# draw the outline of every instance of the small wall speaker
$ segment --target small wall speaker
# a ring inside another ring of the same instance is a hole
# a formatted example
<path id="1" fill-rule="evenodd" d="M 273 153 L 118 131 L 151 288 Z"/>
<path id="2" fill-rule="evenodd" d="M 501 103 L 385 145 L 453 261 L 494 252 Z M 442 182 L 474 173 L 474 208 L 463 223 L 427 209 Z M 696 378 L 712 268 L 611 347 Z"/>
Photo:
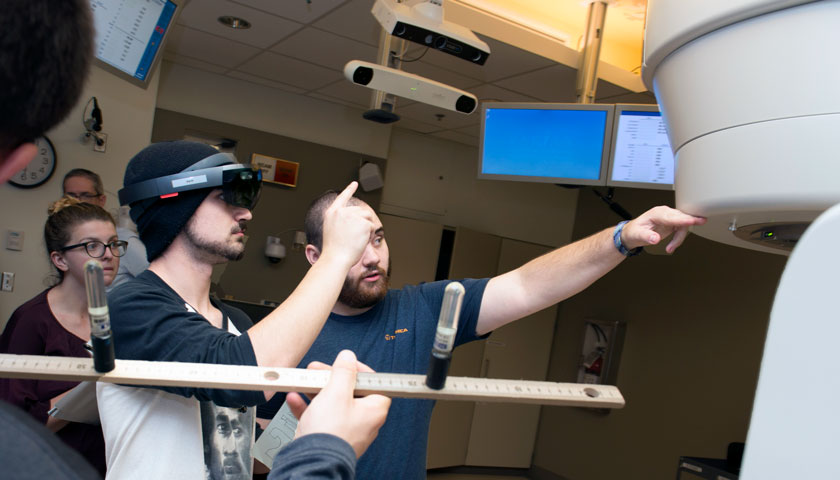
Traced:
<path id="1" fill-rule="evenodd" d="M 373 163 L 366 163 L 359 168 L 359 183 L 364 191 L 372 191 L 383 187 L 384 183 L 379 167 Z"/>

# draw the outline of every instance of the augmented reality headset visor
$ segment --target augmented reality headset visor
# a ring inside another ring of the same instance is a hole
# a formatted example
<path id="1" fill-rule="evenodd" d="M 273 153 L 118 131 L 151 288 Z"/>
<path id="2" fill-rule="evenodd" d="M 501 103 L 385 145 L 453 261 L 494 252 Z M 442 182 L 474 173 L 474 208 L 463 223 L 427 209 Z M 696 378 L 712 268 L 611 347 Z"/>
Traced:
<path id="1" fill-rule="evenodd" d="M 226 203 L 251 210 L 256 206 L 260 195 L 262 172 L 249 166 L 233 162 L 233 156 L 221 152 L 206 158 L 181 172 L 172 175 L 151 179 L 125 187 L 118 192 L 120 204 L 127 205 L 140 201 L 151 199 L 164 199 L 178 196 L 182 192 L 200 189 L 221 188 Z"/>

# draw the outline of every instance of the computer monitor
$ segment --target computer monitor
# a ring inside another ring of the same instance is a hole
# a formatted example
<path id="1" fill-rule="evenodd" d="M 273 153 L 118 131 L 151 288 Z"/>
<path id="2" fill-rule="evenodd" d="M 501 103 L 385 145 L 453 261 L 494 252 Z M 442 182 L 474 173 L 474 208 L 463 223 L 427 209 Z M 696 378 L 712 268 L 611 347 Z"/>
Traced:
<path id="1" fill-rule="evenodd" d="M 615 110 L 613 134 L 610 151 L 609 173 L 607 181 L 607 186 L 670 190 L 674 190 L 674 178 L 675 164 L 664 121 L 657 105 L 645 105 L 615 104 Z"/>
<path id="2" fill-rule="evenodd" d="M 90 0 L 96 33 L 95 44 L 96 63 L 104 69 L 141 87 L 146 88 L 153 71 L 160 60 L 163 45 L 181 9 L 177 3 L 171 0 L 122 0 L 118 2 L 103 0 Z"/>
<path id="3" fill-rule="evenodd" d="M 580 185 L 605 185 L 611 132 L 613 123 L 613 105 L 600 104 L 523 103 L 486 102 L 482 106 L 478 179 L 488 179 Z"/>

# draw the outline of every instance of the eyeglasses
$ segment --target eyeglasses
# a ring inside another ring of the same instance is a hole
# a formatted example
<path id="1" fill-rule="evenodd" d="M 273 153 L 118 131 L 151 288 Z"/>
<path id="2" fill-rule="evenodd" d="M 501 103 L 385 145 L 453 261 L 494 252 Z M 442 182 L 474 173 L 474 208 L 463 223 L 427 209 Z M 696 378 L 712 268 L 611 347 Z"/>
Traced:
<path id="1" fill-rule="evenodd" d="M 80 247 L 85 247 L 86 253 L 93 258 L 101 258 L 105 253 L 105 247 L 109 248 L 113 256 L 120 257 L 126 253 L 128 243 L 127 241 L 117 240 L 107 244 L 97 240 L 89 241 L 61 248 L 61 252 Z"/>
<path id="2" fill-rule="evenodd" d="M 89 201 L 90 200 L 95 199 L 101 196 L 101 194 L 84 192 L 79 193 L 71 192 L 66 192 L 65 195 L 72 197 L 83 202 Z"/>

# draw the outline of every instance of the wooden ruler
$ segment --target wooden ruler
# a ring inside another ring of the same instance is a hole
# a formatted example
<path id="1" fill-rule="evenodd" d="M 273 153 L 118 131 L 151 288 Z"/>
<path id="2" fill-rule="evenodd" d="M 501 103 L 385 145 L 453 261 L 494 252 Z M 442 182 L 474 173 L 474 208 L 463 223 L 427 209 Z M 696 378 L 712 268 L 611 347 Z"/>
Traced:
<path id="1" fill-rule="evenodd" d="M 155 362 L 117 359 L 115 369 L 104 374 L 95 371 L 92 359 L 85 358 L 0 354 L 0 377 L 74 381 L 97 381 L 130 385 L 175 386 L 311 393 L 316 393 L 326 386 L 330 371 L 315 370 L 174 362 Z M 614 386 L 518 380 L 459 377 L 448 377 L 444 388 L 438 391 L 425 386 L 425 375 L 382 373 L 358 373 L 355 392 L 358 396 L 376 393 L 393 397 L 517 403 L 604 408 L 622 408 L 625 403 L 620 391 Z"/>

